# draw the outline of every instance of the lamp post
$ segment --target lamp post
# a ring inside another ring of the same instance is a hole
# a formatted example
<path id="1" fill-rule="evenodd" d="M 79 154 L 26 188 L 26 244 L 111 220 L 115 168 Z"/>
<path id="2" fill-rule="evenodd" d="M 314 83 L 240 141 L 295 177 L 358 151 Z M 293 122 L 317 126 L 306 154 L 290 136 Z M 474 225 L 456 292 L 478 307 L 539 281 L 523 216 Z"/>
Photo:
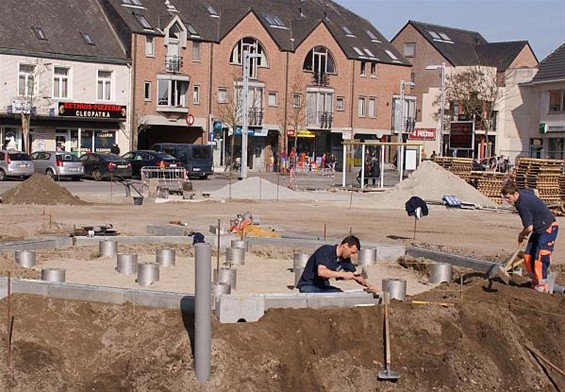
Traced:
<path id="1" fill-rule="evenodd" d="M 240 175 L 240 179 L 244 179 L 247 178 L 247 155 L 249 114 L 248 101 L 249 77 L 250 59 L 261 57 L 257 54 L 250 53 L 246 49 L 243 53 L 243 86 L 242 119 L 242 145 L 241 154 Z"/>
<path id="2" fill-rule="evenodd" d="M 399 135 L 401 139 L 401 142 L 404 142 L 405 124 L 404 117 L 405 95 L 405 86 L 413 87 L 416 85 L 412 82 L 409 82 L 402 80 L 400 82 L 400 122 Z M 403 178 L 404 164 L 404 149 L 402 145 L 397 148 L 397 167 L 399 168 L 400 176 L 400 182 Z"/>
<path id="3" fill-rule="evenodd" d="M 425 70 L 435 70 L 440 69 L 441 85 L 440 89 L 441 93 L 440 104 L 440 121 L 439 134 L 438 139 L 439 143 L 438 150 L 441 157 L 443 154 L 443 136 L 444 124 L 445 102 L 445 73 L 446 63 L 442 61 L 441 65 L 434 65 L 426 66 Z"/>

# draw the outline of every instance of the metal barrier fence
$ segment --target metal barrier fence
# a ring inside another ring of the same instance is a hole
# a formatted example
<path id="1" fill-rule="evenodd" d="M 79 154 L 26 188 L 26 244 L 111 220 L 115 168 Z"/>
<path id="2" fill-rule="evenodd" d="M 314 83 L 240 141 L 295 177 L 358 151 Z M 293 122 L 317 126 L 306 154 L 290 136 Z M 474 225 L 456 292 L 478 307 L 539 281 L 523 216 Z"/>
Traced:
<path id="1" fill-rule="evenodd" d="M 185 168 L 164 168 L 153 166 L 141 167 L 141 180 L 144 186 L 148 187 L 151 180 L 156 180 L 158 188 L 167 188 L 171 191 L 175 192 L 183 190 L 183 184 L 188 181 L 187 172 Z"/>
<path id="2" fill-rule="evenodd" d="M 290 170 L 284 177 L 285 185 L 292 190 L 326 190 L 336 185 L 336 181 L 335 170 L 328 168 L 313 170 L 298 168 Z"/>

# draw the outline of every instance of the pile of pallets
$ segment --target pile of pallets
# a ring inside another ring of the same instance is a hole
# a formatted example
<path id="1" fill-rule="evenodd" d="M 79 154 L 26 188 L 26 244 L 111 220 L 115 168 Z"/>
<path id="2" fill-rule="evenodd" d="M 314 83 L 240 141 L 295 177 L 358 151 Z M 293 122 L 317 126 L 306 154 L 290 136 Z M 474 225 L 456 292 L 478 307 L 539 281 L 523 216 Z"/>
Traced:
<path id="1" fill-rule="evenodd" d="M 472 171 L 469 183 L 472 185 L 484 195 L 490 198 L 498 204 L 502 204 L 501 191 L 502 186 L 504 182 L 507 178 L 507 175 L 503 173 L 482 171 Z"/>
<path id="2" fill-rule="evenodd" d="M 538 190 L 539 196 L 546 204 L 560 204 L 565 199 L 563 172 L 563 160 L 549 159 L 523 158 L 518 158 L 516 162 L 516 172 L 515 177 L 516 185 L 521 189 L 525 188 Z"/>
<path id="3" fill-rule="evenodd" d="M 473 165 L 473 158 L 441 157 L 437 156 L 434 158 L 434 162 L 456 175 L 468 182 L 471 177 L 471 173 Z"/>

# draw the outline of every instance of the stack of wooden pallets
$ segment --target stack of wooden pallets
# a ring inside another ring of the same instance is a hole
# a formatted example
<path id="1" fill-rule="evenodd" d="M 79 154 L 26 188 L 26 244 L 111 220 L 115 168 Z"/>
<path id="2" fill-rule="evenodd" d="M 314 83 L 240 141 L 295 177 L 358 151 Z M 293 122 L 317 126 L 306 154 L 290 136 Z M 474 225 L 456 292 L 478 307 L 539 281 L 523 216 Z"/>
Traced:
<path id="1" fill-rule="evenodd" d="M 501 191 L 502 186 L 504 181 L 507 179 L 507 175 L 504 173 L 493 172 L 483 171 L 473 171 L 471 174 L 471 178 L 469 182 L 471 184 L 484 195 L 490 198 L 498 204 L 502 204 Z"/>
<path id="2" fill-rule="evenodd" d="M 540 199 L 547 204 L 561 204 L 565 194 L 562 190 L 563 178 L 563 160 L 549 159 L 523 158 L 518 158 L 516 162 L 516 185 L 521 189 L 526 188 L 538 190 Z"/>
<path id="3" fill-rule="evenodd" d="M 460 177 L 466 181 L 469 181 L 471 177 L 471 173 L 473 164 L 473 160 L 470 158 L 443 157 L 442 157 L 435 157 L 434 162 L 440 165 L 445 169 L 450 171 L 454 174 Z"/>

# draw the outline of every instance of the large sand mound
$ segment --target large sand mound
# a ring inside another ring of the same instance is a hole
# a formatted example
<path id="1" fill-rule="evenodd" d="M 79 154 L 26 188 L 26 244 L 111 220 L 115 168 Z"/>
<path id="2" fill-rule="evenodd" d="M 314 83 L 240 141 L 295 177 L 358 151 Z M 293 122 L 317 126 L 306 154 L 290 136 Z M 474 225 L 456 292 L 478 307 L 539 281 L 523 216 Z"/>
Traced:
<path id="1" fill-rule="evenodd" d="M 375 195 L 377 207 L 382 208 L 404 208 L 405 202 L 412 196 L 418 196 L 427 201 L 440 201 L 444 195 L 455 195 L 460 201 L 472 203 L 483 206 L 496 206 L 495 202 L 482 194 L 475 188 L 459 177 L 444 169 L 432 161 L 423 161 L 419 167 L 406 179 L 392 188 L 382 193 Z"/>
<path id="2" fill-rule="evenodd" d="M 67 189 L 57 184 L 53 180 L 46 176 L 41 174 L 34 174 L 27 180 L 3 193 L 0 197 L 2 203 L 6 204 L 35 205 L 81 205 L 88 204 L 72 194 Z"/>

